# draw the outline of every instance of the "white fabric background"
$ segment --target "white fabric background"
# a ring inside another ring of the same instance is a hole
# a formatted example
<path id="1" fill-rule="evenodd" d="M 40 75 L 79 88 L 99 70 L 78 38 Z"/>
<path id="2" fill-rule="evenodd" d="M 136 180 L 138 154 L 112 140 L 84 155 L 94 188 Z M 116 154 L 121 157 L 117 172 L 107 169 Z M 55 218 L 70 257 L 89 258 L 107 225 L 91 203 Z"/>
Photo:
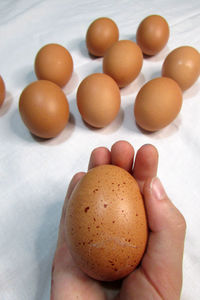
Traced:
<path id="1" fill-rule="evenodd" d="M 182 300 L 199 300 L 200 290 L 200 241 L 199 236 L 200 220 L 199 216 L 200 208 L 199 196 L 200 192 L 200 161 L 199 157 L 200 149 L 200 80 L 191 88 L 184 93 L 184 102 L 180 115 L 172 124 L 157 133 L 145 134 L 138 129 L 133 119 L 133 103 L 139 88 L 147 81 L 160 75 L 162 61 L 170 50 L 182 45 L 191 45 L 200 50 L 200 2 L 196 0 L 140 1 L 126 0 L 122 1 L 68 0 L 0 0 L 0 72 L 6 84 L 7 92 L 5 103 L 0 110 L 0 300 L 45 300 L 49 298 L 51 264 L 55 248 L 60 215 L 68 184 L 73 174 L 78 171 L 86 170 L 91 150 L 99 145 L 110 147 L 118 139 L 127 139 L 137 150 L 143 143 L 151 143 L 158 148 L 160 156 L 159 175 L 170 197 L 186 218 L 187 224 L 187 232 L 184 259 L 184 278 Z M 97 17 L 106 16 L 113 18 L 119 27 L 121 39 L 135 39 L 136 30 L 140 21 L 149 14 L 160 14 L 166 18 L 170 26 L 171 33 L 167 47 L 155 57 L 145 59 L 141 73 L 137 80 L 121 91 L 122 99 L 122 108 L 116 120 L 106 128 L 98 130 L 89 128 L 82 121 L 76 106 L 76 92 L 78 84 L 87 75 L 94 72 L 101 72 L 102 59 L 91 59 L 85 47 L 85 33 L 90 23 Z M 65 130 L 56 138 L 48 141 L 34 139 L 22 122 L 18 110 L 19 96 L 25 86 L 36 79 L 33 68 L 35 55 L 43 45 L 51 42 L 60 43 L 70 51 L 74 61 L 74 73 L 70 82 L 64 89 L 69 100 L 71 115 L 70 121 Z"/>

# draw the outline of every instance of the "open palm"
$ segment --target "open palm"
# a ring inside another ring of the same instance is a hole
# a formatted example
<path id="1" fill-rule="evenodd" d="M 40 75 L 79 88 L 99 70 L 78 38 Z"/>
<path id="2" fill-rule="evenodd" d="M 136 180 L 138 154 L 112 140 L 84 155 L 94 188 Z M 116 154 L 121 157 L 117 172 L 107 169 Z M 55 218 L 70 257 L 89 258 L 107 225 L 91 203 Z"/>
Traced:
<path id="1" fill-rule="evenodd" d="M 90 156 L 89 169 L 102 164 L 112 164 L 117 165 L 132 173 L 139 185 L 144 198 L 150 232 L 147 248 L 139 267 L 118 284 L 117 295 L 103 283 L 92 279 L 83 273 L 75 264 L 69 252 L 65 239 L 65 216 L 66 204 L 74 188 L 80 179 L 84 176 L 84 172 L 77 173 L 73 178 L 69 186 L 62 213 L 59 230 L 57 247 L 53 263 L 52 272 L 51 300 L 106 300 L 110 299 L 117 300 L 158 300 L 162 299 L 169 300 L 176 300 L 180 299 L 181 288 L 182 284 L 182 262 L 184 245 L 185 229 L 186 227 L 184 218 L 181 214 L 168 198 L 158 178 L 156 177 L 158 164 L 158 153 L 155 147 L 151 145 L 145 145 L 140 148 L 136 154 L 134 160 L 134 149 L 127 141 L 119 141 L 112 146 L 111 151 L 104 147 L 95 148 Z"/>

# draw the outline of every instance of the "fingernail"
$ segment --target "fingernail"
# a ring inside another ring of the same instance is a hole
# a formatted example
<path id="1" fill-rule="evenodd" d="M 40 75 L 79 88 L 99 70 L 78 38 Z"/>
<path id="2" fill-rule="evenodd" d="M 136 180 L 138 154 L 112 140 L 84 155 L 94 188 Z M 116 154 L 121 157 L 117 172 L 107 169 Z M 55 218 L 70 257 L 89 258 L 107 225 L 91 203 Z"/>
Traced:
<path id="1" fill-rule="evenodd" d="M 165 198 L 166 197 L 166 193 L 158 177 L 156 177 L 152 179 L 151 186 L 151 192 L 153 197 L 157 200 L 161 200 Z"/>

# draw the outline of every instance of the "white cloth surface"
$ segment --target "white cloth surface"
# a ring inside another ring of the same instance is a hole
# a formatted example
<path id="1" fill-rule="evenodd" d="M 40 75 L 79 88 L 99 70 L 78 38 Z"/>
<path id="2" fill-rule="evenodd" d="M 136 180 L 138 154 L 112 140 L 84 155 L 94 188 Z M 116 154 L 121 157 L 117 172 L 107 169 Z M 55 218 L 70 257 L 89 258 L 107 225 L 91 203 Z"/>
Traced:
<path id="1" fill-rule="evenodd" d="M 182 45 L 191 45 L 200 51 L 200 1 L 196 0 L 141 1 L 129 0 L 98 1 L 94 0 L 30 0 L 0 0 L 0 73 L 5 82 L 7 91 L 5 102 L 0 110 L 0 300 L 48 300 L 50 292 L 51 265 L 57 239 L 57 233 L 61 211 L 68 184 L 73 174 L 78 171 L 86 171 L 91 150 L 98 146 L 106 146 L 110 148 L 115 141 L 122 139 L 129 141 L 137 150 L 142 144 L 151 143 L 157 147 L 160 155 L 158 173 L 171 199 L 183 214 L 187 223 L 187 230 L 184 259 L 182 300 L 199 300 L 200 290 L 200 240 L 199 236 L 200 220 L 199 216 L 200 208 L 199 196 L 200 192 L 200 137 L 200 79 L 195 85 L 185 92 L 182 110 L 176 120 L 163 130 L 150 134 L 141 132 L 135 124 L 133 116 L 133 104 L 139 88 L 147 81 L 160 75 L 163 60 L 172 49 Z M 170 27 L 170 38 L 166 47 L 157 55 L 144 61 L 142 72 L 132 84 L 121 90 L 122 100 L 121 110 L 115 121 L 105 128 L 100 130 L 88 128 L 81 119 L 76 104 L 76 92 L 78 85 L 86 75 L 102 71 L 102 58 L 92 59 L 88 54 L 85 44 L 85 34 L 90 23 L 98 17 L 105 16 L 112 18 L 118 25 L 121 39 L 134 39 L 139 22 L 149 14 L 159 14 L 165 17 Z M 39 49 L 44 45 L 53 42 L 65 46 L 71 53 L 74 63 L 74 73 L 69 83 L 64 89 L 69 101 L 71 115 L 69 123 L 61 134 L 52 140 L 44 141 L 33 138 L 21 120 L 18 110 L 19 96 L 25 86 L 36 79 L 34 72 L 34 58 Z"/>

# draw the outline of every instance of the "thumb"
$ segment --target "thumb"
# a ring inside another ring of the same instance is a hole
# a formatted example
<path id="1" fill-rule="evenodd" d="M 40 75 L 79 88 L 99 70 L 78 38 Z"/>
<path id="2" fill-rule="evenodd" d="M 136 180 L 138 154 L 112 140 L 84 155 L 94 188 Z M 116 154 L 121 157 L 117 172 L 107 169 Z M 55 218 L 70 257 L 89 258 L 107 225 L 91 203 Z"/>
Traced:
<path id="1" fill-rule="evenodd" d="M 158 178 L 148 179 L 145 184 L 143 192 L 149 227 L 151 232 L 150 232 L 148 244 L 146 253 L 142 261 L 142 268 L 152 283 L 163 297 L 163 299 L 179 299 L 182 285 L 182 265 L 183 255 L 186 224 L 184 218 L 177 208 L 173 204 L 169 199 L 159 179 Z M 177 298 L 173 296 L 177 294 Z"/>

